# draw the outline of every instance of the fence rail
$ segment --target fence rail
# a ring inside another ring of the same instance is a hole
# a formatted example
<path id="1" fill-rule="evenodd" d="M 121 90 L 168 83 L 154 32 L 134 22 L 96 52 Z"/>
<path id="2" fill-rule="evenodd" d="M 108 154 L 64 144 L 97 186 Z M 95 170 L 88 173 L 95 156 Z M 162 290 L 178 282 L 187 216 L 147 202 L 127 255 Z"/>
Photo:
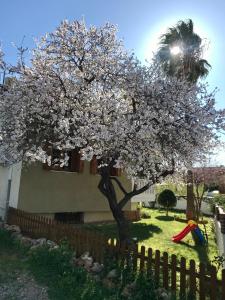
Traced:
<path id="1" fill-rule="evenodd" d="M 76 228 L 71 225 L 58 222 L 41 216 L 36 216 L 10 207 L 8 217 L 8 223 L 20 226 L 22 232 L 27 235 L 34 238 L 44 237 L 51 240 L 58 242 L 66 237 L 71 246 L 79 256 L 88 250 L 96 261 L 103 262 L 106 251 L 111 255 L 115 256 L 124 265 L 130 265 L 134 271 L 145 272 L 153 277 L 155 283 L 171 291 L 176 299 L 185 299 L 214 300 L 225 300 L 225 270 L 222 271 L 221 280 L 218 280 L 216 266 L 207 266 L 201 263 L 198 266 L 194 260 L 187 262 L 185 258 L 178 259 L 174 254 L 170 256 L 166 251 L 162 253 L 158 250 L 155 251 L 150 248 L 146 249 L 144 246 L 138 247 L 138 245 L 127 246 L 123 244 L 119 244 L 116 239 L 108 239 L 104 236 L 100 234 L 80 228 Z"/>

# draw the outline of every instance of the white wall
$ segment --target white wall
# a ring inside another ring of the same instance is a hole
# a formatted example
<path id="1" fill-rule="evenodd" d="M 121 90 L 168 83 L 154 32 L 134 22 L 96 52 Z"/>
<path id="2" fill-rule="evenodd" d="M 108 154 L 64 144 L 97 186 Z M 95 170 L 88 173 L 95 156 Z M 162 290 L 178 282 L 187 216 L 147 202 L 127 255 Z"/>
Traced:
<path id="1" fill-rule="evenodd" d="M 0 166 L 0 217 L 4 219 L 5 213 L 7 200 L 9 179 L 10 180 L 11 178 L 11 187 L 9 197 L 10 195 L 9 201 L 9 205 L 13 207 L 17 208 L 20 182 L 21 168 L 22 163 L 18 163 L 12 166 L 8 167 L 6 167 Z"/>
<path id="2" fill-rule="evenodd" d="M 131 202 L 142 202 L 146 203 L 146 207 L 148 203 L 148 202 L 155 201 L 155 187 L 153 186 L 151 186 L 148 190 L 143 193 L 136 196 L 131 199 Z M 143 180 L 138 180 L 137 185 L 137 187 L 138 189 L 144 186 L 147 183 Z"/>
<path id="3" fill-rule="evenodd" d="M 182 198 L 178 200 L 177 199 L 177 204 L 175 208 L 175 209 L 182 210 L 186 210 L 187 204 L 187 200 L 183 198 Z M 213 213 L 211 211 L 210 205 L 208 203 L 204 202 L 202 202 L 201 211 L 203 213 L 209 215 L 213 215 Z"/>
<path id="4" fill-rule="evenodd" d="M 16 163 L 18 164 L 13 165 L 12 170 L 12 175 L 11 179 L 12 179 L 10 195 L 9 206 L 16 208 L 17 208 L 18 204 L 19 191 L 20 185 L 21 172 L 22 166 L 22 162 Z"/>
<path id="5" fill-rule="evenodd" d="M 4 218 L 5 212 L 6 203 L 7 199 L 8 183 L 9 178 L 10 180 L 11 174 L 11 167 L 4 167 L 0 166 L 0 217 L 3 218 Z"/>

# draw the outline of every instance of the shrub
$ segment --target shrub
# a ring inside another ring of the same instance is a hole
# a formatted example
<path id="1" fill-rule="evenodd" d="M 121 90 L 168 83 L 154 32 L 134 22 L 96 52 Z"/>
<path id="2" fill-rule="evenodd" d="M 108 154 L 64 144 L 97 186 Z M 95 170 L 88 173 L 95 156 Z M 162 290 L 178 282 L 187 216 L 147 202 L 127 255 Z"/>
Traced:
<path id="1" fill-rule="evenodd" d="M 17 253 L 18 254 L 23 256 L 27 251 L 28 247 L 25 246 L 18 241 L 12 238 L 12 233 L 8 231 L 5 229 L 0 229 L 0 252 L 5 252 L 6 250 L 9 254 L 16 251 Z"/>
<path id="2" fill-rule="evenodd" d="M 113 299 L 110 295 L 116 292 L 113 290 L 109 290 L 93 279 L 84 268 L 72 265 L 71 260 L 73 254 L 68 245 L 64 242 L 59 248 L 50 250 L 47 246 L 41 246 L 31 252 L 29 262 L 32 273 L 39 282 L 47 285 L 49 289 L 48 293 L 51 299 L 58 300 L 75 300 L 73 299 L 90 300 Z"/>
<path id="3" fill-rule="evenodd" d="M 151 216 L 150 212 L 145 209 L 146 210 L 141 210 L 140 215 L 141 213 L 141 218 L 146 219 L 151 218 Z"/>
<path id="4" fill-rule="evenodd" d="M 211 207 L 215 204 L 216 204 L 224 208 L 225 210 L 225 195 L 216 195 L 218 196 L 214 196 L 214 197 L 211 203 L 210 202 L 211 206 Z"/>
<path id="5" fill-rule="evenodd" d="M 166 210 L 166 214 L 168 217 L 168 212 L 169 208 L 175 207 L 177 203 L 177 199 L 175 195 L 172 190 L 166 189 L 165 188 L 158 196 L 158 201 L 159 205 L 165 208 Z"/>

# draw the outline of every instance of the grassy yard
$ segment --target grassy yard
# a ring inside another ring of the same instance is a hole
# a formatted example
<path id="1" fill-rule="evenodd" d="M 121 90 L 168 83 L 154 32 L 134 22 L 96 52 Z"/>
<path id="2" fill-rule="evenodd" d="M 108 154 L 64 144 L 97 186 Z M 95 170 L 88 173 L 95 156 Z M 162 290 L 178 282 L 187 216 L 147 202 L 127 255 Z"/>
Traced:
<path id="1" fill-rule="evenodd" d="M 151 217 L 147 219 L 142 219 L 141 221 L 131 224 L 131 233 L 132 237 L 137 237 L 139 245 L 143 245 L 155 249 L 168 252 L 170 255 L 175 253 L 178 257 L 182 256 L 189 260 L 192 259 L 206 263 L 210 263 L 217 254 L 217 246 L 215 241 L 215 237 L 213 223 L 211 218 L 205 217 L 204 219 L 208 221 L 206 228 L 209 239 L 208 246 L 195 246 L 191 233 L 186 236 L 183 241 L 179 243 L 175 243 L 171 241 L 171 237 L 181 231 L 187 224 L 180 222 L 174 220 L 174 214 L 180 217 L 184 217 L 184 214 L 177 212 L 170 212 L 168 217 L 165 216 L 165 212 L 154 209 L 144 209 L 149 213 Z M 110 237 L 117 237 L 116 224 L 93 224 L 91 225 L 85 225 L 87 228 L 101 232 Z M 203 229 L 202 225 L 199 226 Z"/>

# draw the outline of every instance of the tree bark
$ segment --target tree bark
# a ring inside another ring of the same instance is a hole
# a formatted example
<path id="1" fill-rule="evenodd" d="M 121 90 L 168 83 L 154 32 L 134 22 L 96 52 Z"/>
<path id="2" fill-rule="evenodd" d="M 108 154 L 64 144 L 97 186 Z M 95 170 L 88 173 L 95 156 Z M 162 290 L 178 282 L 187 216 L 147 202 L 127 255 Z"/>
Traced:
<path id="1" fill-rule="evenodd" d="M 193 183 L 193 174 L 191 170 L 188 170 L 187 177 L 187 201 L 186 216 L 187 220 L 195 219 L 195 205 L 194 200 Z"/>
<path id="2" fill-rule="evenodd" d="M 109 168 L 105 167 L 101 169 L 101 179 L 98 187 L 100 191 L 104 194 L 107 199 L 112 213 L 115 220 L 117 224 L 119 239 L 121 243 L 130 243 L 131 241 L 130 237 L 129 224 L 124 215 L 123 208 L 123 206 L 120 206 L 117 200 L 117 198 L 114 186 L 112 182 L 113 179 L 110 176 Z M 121 188 L 123 188 L 122 186 L 121 184 Z M 129 201 L 128 199 L 127 202 Z"/>
<path id="3" fill-rule="evenodd" d="M 131 243 L 131 239 L 129 227 L 129 223 L 124 216 L 122 209 L 117 209 L 113 211 L 112 211 L 114 218 L 117 224 L 118 230 L 119 239 L 121 243 L 129 244 Z"/>

